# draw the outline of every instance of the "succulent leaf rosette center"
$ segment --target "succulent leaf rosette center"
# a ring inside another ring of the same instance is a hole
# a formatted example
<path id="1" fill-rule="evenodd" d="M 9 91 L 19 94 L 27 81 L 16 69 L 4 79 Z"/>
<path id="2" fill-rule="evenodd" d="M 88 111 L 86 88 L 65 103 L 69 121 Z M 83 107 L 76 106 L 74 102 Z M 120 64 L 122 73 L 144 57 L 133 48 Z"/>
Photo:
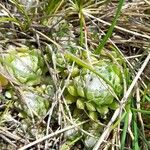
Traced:
<path id="1" fill-rule="evenodd" d="M 35 85 L 40 83 L 40 78 L 42 74 L 42 69 L 43 63 L 39 55 L 38 51 L 34 49 L 34 50 L 25 49 L 25 50 L 20 48 L 19 51 L 15 50 L 11 51 L 5 56 L 5 60 L 7 61 L 6 67 L 11 76 L 12 76 L 16 79 L 21 83 L 26 83 L 26 85 Z"/>
<path id="2" fill-rule="evenodd" d="M 74 78 L 72 78 L 72 80 L 70 83 L 70 84 L 67 89 L 68 89 L 68 93 L 73 97 L 72 99 L 72 103 L 75 102 L 76 102 L 77 108 L 85 110 L 90 113 L 89 114 L 94 112 L 95 114 L 106 115 L 109 111 L 111 109 L 115 109 L 118 107 L 118 103 L 115 99 L 110 89 L 110 87 L 104 80 L 99 77 L 94 73 L 88 70 L 84 71 L 86 70 L 83 69 L 80 74 Z M 101 62 L 100 62 L 94 66 L 97 72 L 107 79 L 113 86 L 113 90 L 119 95 L 122 91 L 120 75 L 120 71 L 117 66 L 117 65 L 111 62 L 107 61 L 103 61 Z M 69 103 L 71 103 L 70 100 L 69 98 Z M 68 99 L 69 95 L 68 97 L 67 95 L 67 101 Z"/>

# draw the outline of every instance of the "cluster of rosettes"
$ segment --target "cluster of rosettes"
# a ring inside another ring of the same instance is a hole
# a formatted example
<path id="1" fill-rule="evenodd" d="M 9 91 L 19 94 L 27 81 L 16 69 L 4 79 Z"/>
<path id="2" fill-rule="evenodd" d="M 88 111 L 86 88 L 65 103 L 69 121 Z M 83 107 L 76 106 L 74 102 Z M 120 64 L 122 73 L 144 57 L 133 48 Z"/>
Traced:
<path id="1" fill-rule="evenodd" d="M 120 70 L 116 64 L 104 59 L 105 60 L 99 61 L 97 62 L 99 63 L 94 64 L 95 70 L 108 81 L 108 83 L 94 73 L 86 69 L 81 69 L 80 74 L 77 76 L 71 79 L 69 86 L 67 87 L 67 91 L 65 94 L 65 98 L 68 104 L 72 105 L 70 104 L 76 103 L 76 107 L 81 110 L 84 110 L 89 117 L 94 120 L 98 120 L 97 119 L 99 115 L 104 117 L 105 116 L 110 112 L 108 111 L 112 109 L 114 110 L 118 107 L 119 103 L 116 100 L 114 95 L 116 94 L 117 95 L 121 94 L 122 90 L 121 82 L 121 75 Z"/>
<path id="2" fill-rule="evenodd" d="M 21 96 L 22 94 L 22 98 L 25 103 L 19 103 L 22 101 L 16 101 L 16 107 L 22 108 L 21 109 L 21 115 L 28 114 L 26 115 L 31 116 L 33 115 L 39 117 L 37 118 L 43 117 L 45 116 L 50 106 L 50 100 L 53 95 L 53 90 L 51 85 L 49 84 L 43 84 L 42 82 L 42 78 L 44 75 L 43 71 L 44 65 L 44 61 L 43 63 L 42 57 L 38 49 L 31 49 L 27 47 L 23 47 L 19 48 L 15 48 L 11 50 L 6 54 L 3 56 L 6 68 L 9 74 L 14 80 L 22 86 L 20 87 L 26 87 L 19 91 Z M 12 95 L 14 94 L 13 92 Z"/>

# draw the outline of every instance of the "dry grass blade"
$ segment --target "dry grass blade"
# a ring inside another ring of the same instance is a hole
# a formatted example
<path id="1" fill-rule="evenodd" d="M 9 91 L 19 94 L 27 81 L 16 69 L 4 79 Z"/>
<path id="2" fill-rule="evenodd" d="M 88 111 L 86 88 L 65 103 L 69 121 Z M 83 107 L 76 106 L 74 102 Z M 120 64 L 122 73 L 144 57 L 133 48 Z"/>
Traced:
<path id="1" fill-rule="evenodd" d="M 144 35 L 137 32 L 132 31 L 124 28 L 116 25 L 117 26 L 113 26 L 117 29 L 133 35 L 145 38 L 150 40 L 150 36 L 148 35 Z M 85 15 L 90 17 L 91 18 L 96 20 L 106 25 L 112 26 L 110 25 L 112 24 L 108 22 L 101 19 L 95 17 L 88 12 L 85 11 L 84 13 Z"/>
<path id="2" fill-rule="evenodd" d="M 57 131 L 46 136 L 44 136 L 44 137 L 37 140 L 27 145 L 23 146 L 24 147 L 17 149 L 20 150 L 24 150 L 28 148 L 32 147 L 32 146 L 37 144 L 50 138 L 58 135 L 59 134 L 60 134 L 66 131 L 71 129 L 76 128 L 76 127 L 88 122 L 89 121 L 85 121 L 83 122 L 78 124 L 72 125 L 74 126 L 69 126 L 60 130 Z"/>
<path id="3" fill-rule="evenodd" d="M 103 142 L 103 140 L 107 140 L 106 139 L 110 133 L 112 129 L 112 125 L 117 118 L 119 114 L 123 108 L 128 99 L 128 98 L 137 82 L 143 71 L 148 63 L 150 59 L 150 53 L 149 53 L 143 64 L 138 72 L 136 76 L 133 80 L 130 86 L 124 96 L 121 101 L 121 105 L 120 108 L 117 109 L 113 115 L 111 119 L 106 128 L 100 137 L 97 143 L 93 149 L 94 150 L 98 150 L 100 146 Z"/>
<path id="4" fill-rule="evenodd" d="M 0 149 L 17 149 L 21 150 L 30 149 L 42 149 L 65 150 L 76 149 L 80 150 L 85 149 L 101 150 L 113 149 L 133 149 L 133 150 L 149 148 L 149 144 L 150 138 L 149 134 L 150 128 L 149 120 L 150 84 L 150 54 L 149 50 L 150 32 L 150 4 L 148 0 L 123 0 L 119 1 L 115 0 L 93 0 L 89 1 L 83 0 L 45 0 L 4 0 L 0 2 L 0 107 Z"/>

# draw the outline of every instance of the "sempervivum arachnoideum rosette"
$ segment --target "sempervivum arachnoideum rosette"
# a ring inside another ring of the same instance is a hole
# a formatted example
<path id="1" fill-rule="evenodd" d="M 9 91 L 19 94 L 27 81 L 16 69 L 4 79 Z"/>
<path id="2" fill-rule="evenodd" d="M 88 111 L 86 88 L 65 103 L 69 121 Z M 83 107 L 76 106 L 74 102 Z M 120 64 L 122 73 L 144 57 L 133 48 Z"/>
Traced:
<path id="1" fill-rule="evenodd" d="M 42 57 L 40 57 L 40 54 L 38 50 L 36 49 L 30 49 L 27 47 L 20 47 L 22 48 L 18 48 L 10 50 L 9 49 L 9 53 L 7 53 L 4 57 L 5 62 L 7 70 L 8 70 L 9 74 L 19 82 L 23 84 L 25 84 L 31 86 L 39 84 L 41 80 L 43 64 Z"/>
<path id="2" fill-rule="evenodd" d="M 94 120 L 97 120 L 99 114 L 101 116 L 106 116 L 106 114 L 108 114 L 110 109 L 115 109 L 117 108 L 119 103 L 116 100 L 114 96 L 114 90 L 117 95 L 120 95 L 122 92 L 122 88 L 121 83 L 122 85 L 121 74 L 120 69 L 116 63 L 115 63 L 110 59 L 108 59 L 104 58 L 103 60 L 99 61 L 93 65 L 94 69 L 109 82 L 112 86 L 111 88 L 102 78 L 101 78 L 91 71 L 88 71 L 90 70 L 84 68 L 80 70 L 80 74 L 77 76 L 71 79 L 69 86 L 67 87 L 67 91 L 65 95 L 66 101 L 70 104 L 76 103 L 76 107 L 79 109 L 84 110 L 88 116 Z"/>

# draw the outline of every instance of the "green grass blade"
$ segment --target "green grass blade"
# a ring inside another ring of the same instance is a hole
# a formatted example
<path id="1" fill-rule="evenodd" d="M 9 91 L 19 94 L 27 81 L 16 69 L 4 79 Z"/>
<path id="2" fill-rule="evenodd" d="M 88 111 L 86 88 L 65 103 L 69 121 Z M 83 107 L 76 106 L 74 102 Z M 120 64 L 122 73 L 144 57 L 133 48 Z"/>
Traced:
<path id="1" fill-rule="evenodd" d="M 83 46 L 84 42 L 84 34 L 83 30 L 84 26 L 84 18 L 82 10 L 83 8 L 83 0 L 75 0 L 75 3 L 73 4 L 77 5 L 74 7 L 78 9 L 76 11 L 80 14 L 78 14 L 80 22 L 80 45 Z"/>
<path id="2" fill-rule="evenodd" d="M 47 15 L 45 16 L 50 16 L 56 13 L 56 12 L 60 7 L 63 3 L 65 1 L 63 0 L 49 0 L 45 3 L 47 3 L 45 7 L 42 11 L 43 11 L 43 14 Z M 47 24 L 47 23 L 49 19 L 45 18 L 47 19 L 43 19 L 42 22 L 43 24 Z"/>
<path id="3" fill-rule="evenodd" d="M 95 51 L 96 54 L 100 54 L 100 53 L 107 41 L 111 35 L 114 29 L 115 24 L 116 26 L 117 20 L 121 12 L 122 7 L 124 2 L 124 0 L 120 0 L 119 3 L 118 8 L 116 12 L 116 14 L 109 29 L 108 30 L 107 34 L 105 36 L 102 40 L 102 41 L 98 46 Z"/>
<path id="4" fill-rule="evenodd" d="M 133 127 L 134 138 L 133 143 L 133 150 L 140 150 L 138 141 L 139 139 L 138 131 L 137 122 L 137 115 L 134 111 L 133 113 L 133 119 L 132 123 Z"/>
<path id="5" fill-rule="evenodd" d="M 126 137 L 128 126 L 128 122 L 129 118 L 130 110 L 126 113 L 126 115 L 124 119 L 124 124 L 123 131 L 121 139 L 121 149 L 119 150 L 124 150 L 125 143 Z"/>
<path id="6" fill-rule="evenodd" d="M 117 121 L 110 127 L 113 129 L 115 129 L 120 122 L 125 118 L 127 112 L 125 112 L 120 116 L 122 117 L 119 117 Z"/>
<path id="7" fill-rule="evenodd" d="M 55 0 L 52 0 L 47 2 L 47 6 L 45 8 L 43 12 L 45 12 L 46 15 L 51 15 L 54 11 L 57 4 L 58 4 L 59 0 L 53 1 Z"/>
<path id="8" fill-rule="evenodd" d="M 63 0 L 50 0 L 52 1 L 48 1 L 47 4 L 46 8 L 45 9 L 45 13 L 48 15 L 50 15 L 54 13 L 56 9 L 62 1 Z"/>
<path id="9" fill-rule="evenodd" d="M 82 12 L 83 6 L 83 0 L 73 0 L 75 1 L 70 1 L 70 2 L 72 6 L 73 9 L 74 7 L 74 9 L 78 14 L 80 26 L 80 46 L 83 46 L 84 44 L 84 30 L 83 32 L 85 22 L 84 19 L 83 10 Z"/>
<path id="10" fill-rule="evenodd" d="M 146 110 L 137 109 L 133 108 L 130 109 L 133 110 L 135 112 L 140 112 L 144 114 L 150 114 L 150 111 Z"/>
<path id="11" fill-rule="evenodd" d="M 15 5 L 17 9 L 23 16 L 25 20 L 22 25 L 23 29 L 28 29 L 31 23 L 31 20 L 28 15 L 27 11 L 26 11 L 24 6 L 21 4 L 20 4 L 18 0 L 10 0 L 11 3 Z"/>
<path id="12" fill-rule="evenodd" d="M 21 26 L 20 22 L 15 18 L 7 17 L 1 17 L 0 20 L 0 22 L 8 22 L 8 21 L 12 22 L 18 26 Z"/>
<path id="13" fill-rule="evenodd" d="M 84 14 L 80 13 L 80 18 L 81 16 L 80 21 L 80 45 L 83 46 L 84 40 L 84 34 L 83 30 L 84 26 L 83 27 L 83 22 L 84 18 L 83 20 L 83 15 Z"/>

